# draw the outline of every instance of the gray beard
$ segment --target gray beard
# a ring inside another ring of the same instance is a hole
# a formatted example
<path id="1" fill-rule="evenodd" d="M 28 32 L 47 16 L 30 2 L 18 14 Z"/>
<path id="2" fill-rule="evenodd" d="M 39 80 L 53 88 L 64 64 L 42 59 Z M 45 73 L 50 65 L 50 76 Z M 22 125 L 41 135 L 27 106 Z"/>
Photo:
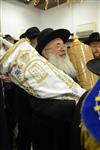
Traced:
<path id="1" fill-rule="evenodd" d="M 76 77 L 76 71 L 73 65 L 70 60 L 69 56 L 68 55 L 64 56 L 66 57 L 56 56 L 52 54 L 49 54 L 49 59 L 48 59 L 50 63 L 51 63 L 57 68 L 61 70 L 71 77 L 74 78 Z"/>

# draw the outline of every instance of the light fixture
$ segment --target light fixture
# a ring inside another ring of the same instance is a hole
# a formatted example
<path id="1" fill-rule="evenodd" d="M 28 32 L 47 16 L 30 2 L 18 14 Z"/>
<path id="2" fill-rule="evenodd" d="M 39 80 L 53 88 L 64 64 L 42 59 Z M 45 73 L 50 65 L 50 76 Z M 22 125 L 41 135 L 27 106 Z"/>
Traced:
<path id="1" fill-rule="evenodd" d="M 26 3 L 24 4 L 28 4 L 33 0 L 18 0 L 21 2 Z"/>

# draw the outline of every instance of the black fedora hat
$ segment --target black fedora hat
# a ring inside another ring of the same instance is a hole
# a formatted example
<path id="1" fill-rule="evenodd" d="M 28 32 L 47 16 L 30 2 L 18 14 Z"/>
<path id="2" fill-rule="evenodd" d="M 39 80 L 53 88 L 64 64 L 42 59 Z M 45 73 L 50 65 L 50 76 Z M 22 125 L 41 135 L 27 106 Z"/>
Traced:
<path id="1" fill-rule="evenodd" d="M 28 29 L 27 29 L 25 33 L 24 33 L 19 37 L 20 39 L 23 38 L 27 37 L 28 38 L 31 40 L 35 38 L 40 34 L 40 30 L 36 27 L 32 27 Z"/>
<path id="2" fill-rule="evenodd" d="M 38 41 L 37 39 L 38 44 L 36 48 L 37 51 L 41 54 L 41 53 L 43 49 L 46 45 L 47 43 L 56 38 L 61 38 L 64 42 L 65 43 L 68 39 L 70 35 L 70 31 L 66 29 L 62 29 L 54 30 L 51 28 L 47 28 L 42 31 L 41 32 L 38 37 Z"/>
<path id="3" fill-rule="evenodd" d="M 100 41 L 100 33 L 98 32 L 94 32 L 91 34 L 90 35 L 85 41 L 82 42 L 88 45 L 92 42 L 96 41 Z"/>
<path id="4" fill-rule="evenodd" d="M 100 58 L 97 58 L 93 59 L 87 62 L 87 68 L 92 72 L 95 74 L 100 76 Z"/>

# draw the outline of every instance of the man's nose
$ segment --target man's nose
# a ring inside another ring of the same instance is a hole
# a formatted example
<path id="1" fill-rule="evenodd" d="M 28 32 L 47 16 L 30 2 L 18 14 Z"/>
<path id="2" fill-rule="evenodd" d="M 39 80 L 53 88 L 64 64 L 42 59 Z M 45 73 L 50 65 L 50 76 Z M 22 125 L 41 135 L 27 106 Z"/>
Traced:
<path id="1" fill-rule="evenodd" d="M 67 50 L 63 47 L 61 47 L 60 50 L 61 52 L 65 52 Z"/>
<path id="2" fill-rule="evenodd" d="M 62 46 L 59 51 L 61 54 L 65 55 L 67 51 L 67 48 L 64 46 Z"/>
<path id="3" fill-rule="evenodd" d="M 61 50 L 66 50 L 67 48 L 67 47 L 64 43 L 61 47 Z"/>
<path id="4" fill-rule="evenodd" d="M 96 52 L 100 52 L 100 47 L 97 47 L 95 48 Z"/>

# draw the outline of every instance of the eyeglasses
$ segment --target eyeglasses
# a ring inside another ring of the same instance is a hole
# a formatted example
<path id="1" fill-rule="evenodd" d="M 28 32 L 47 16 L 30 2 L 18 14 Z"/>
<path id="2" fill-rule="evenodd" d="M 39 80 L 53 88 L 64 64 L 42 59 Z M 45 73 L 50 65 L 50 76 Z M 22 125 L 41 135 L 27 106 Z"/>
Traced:
<path id="1" fill-rule="evenodd" d="M 45 48 L 45 50 L 54 49 L 55 48 L 56 49 L 67 48 L 67 45 L 65 44 L 58 44 L 60 45 L 55 45 L 49 48 Z"/>

